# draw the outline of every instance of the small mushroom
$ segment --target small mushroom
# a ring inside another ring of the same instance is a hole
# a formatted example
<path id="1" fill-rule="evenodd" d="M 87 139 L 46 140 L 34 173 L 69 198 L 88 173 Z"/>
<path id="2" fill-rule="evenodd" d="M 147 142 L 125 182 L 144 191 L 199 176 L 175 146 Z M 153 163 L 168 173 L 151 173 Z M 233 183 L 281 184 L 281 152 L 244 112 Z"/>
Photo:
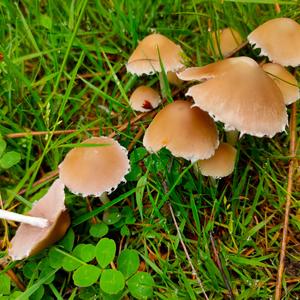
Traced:
<path id="1" fill-rule="evenodd" d="M 236 155 L 236 149 L 228 143 L 221 143 L 215 152 L 215 153 L 211 158 L 203 160 L 198 160 L 195 164 L 196 173 L 200 171 L 202 175 L 206 176 L 210 176 L 214 178 L 218 178 L 225 177 L 229 175 L 233 172 L 235 163 Z"/>
<path id="2" fill-rule="evenodd" d="M 35 254 L 62 238 L 70 225 L 70 218 L 64 203 L 65 198 L 64 189 L 64 185 L 58 178 L 48 190 L 47 194 L 34 204 L 32 208 L 28 213 L 28 216 L 42 218 L 47 220 L 49 224 L 45 227 L 42 228 L 23 223 L 20 225 L 11 241 L 11 246 L 7 252 L 11 256 L 12 260 L 19 260 Z"/>
<path id="3" fill-rule="evenodd" d="M 182 56 L 183 52 L 180 46 L 175 44 L 175 43 L 166 37 L 160 34 L 155 33 L 147 36 L 140 42 L 130 57 L 127 64 L 127 71 L 131 73 L 139 76 L 143 74 L 149 75 L 157 72 L 161 72 L 160 58 L 166 72 L 171 71 L 176 71 L 185 66 L 182 64 Z"/>
<path id="4" fill-rule="evenodd" d="M 191 103 L 186 101 L 178 100 L 164 107 L 155 117 L 147 129 L 144 136 L 143 143 L 146 149 L 150 152 L 156 152 L 165 146 L 174 156 L 184 158 L 193 162 L 197 160 L 211 157 L 218 146 L 218 133 L 215 125 L 212 119 L 208 114 L 197 107 L 191 108 Z"/>
<path id="5" fill-rule="evenodd" d="M 242 38 L 239 33 L 235 29 L 231 28 L 225 28 L 223 29 L 222 29 L 217 32 L 216 31 L 212 32 L 212 49 L 214 53 L 220 53 L 224 57 L 225 57 L 235 49 L 241 45 L 243 41 Z"/>
<path id="6" fill-rule="evenodd" d="M 161 103 L 161 99 L 160 96 L 157 91 L 156 92 L 153 88 L 146 86 L 138 86 L 132 94 L 129 100 L 130 100 L 130 104 L 133 110 L 137 111 L 144 112 L 150 111 L 156 108 Z"/>
<path id="7" fill-rule="evenodd" d="M 269 137 L 274 136 L 277 132 L 284 131 L 287 124 L 288 118 L 282 93 L 278 87 L 274 82 L 260 67 L 254 60 L 248 57 L 235 57 L 216 62 L 203 67 L 196 67 L 187 69 L 177 75 L 184 80 L 194 80 L 201 81 L 206 80 L 205 82 L 192 86 L 188 91 L 186 95 L 190 96 L 195 100 L 195 105 L 208 112 L 215 120 L 225 123 L 225 130 L 236 130 L 240 131 L 242 135 L 246 133 L 255 136 L 261 137 L 265 135 Z"/>
<path id="8" fill-rule="evenodd" d="M 72 193 L 84 196 L 92 195 L 99 196 L 106 192 L 110 192 L 116 188 L 121 182 L 125 180 L 124 176 L 129 172 L 130 167 L 126 149 L 121 146 L 118 142 L 111 138 L 101 136 L 103 137 L 93 137 L 88 139 L 81 143 L 79 147 L 74 148 L 70 150 L 63 161 L 59 166 L 59 177 Z"/>
<path id="9" fill-rule="evenodd" d="M 267 56 L 271 61 L 282 65 L 283 66 L 290 66 L 297 67 L 300 63 L 300 25 L 295 21 L 289 18 L 276 18 L 268 21 L 264 23 L 258 27 L 248 35 L 248 39 L 249 43 L 255 47 L 261 49 L 261 55 Z"/>
<path id="10" fill-rule="evenodd" d="M 272 78 L 282 92 L 286 106 L 296 101 L 300 98 L 300 93 L 298 85 L 298 83 L 295 77 L 282 66 L 278 64 L 272 63 L 267 63 L 262 65 L 263 70 Z"/>

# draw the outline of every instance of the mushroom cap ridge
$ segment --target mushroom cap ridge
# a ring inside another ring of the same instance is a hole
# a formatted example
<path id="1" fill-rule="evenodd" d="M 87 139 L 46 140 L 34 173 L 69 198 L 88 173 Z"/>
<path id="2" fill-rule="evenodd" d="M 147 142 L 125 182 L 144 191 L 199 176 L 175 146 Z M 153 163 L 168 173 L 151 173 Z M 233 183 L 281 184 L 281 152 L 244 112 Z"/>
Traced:
<path id="1" fill-rule="evenodd" d="M 273 81 L 259 66 L 253 59 L 246 57 L 235 57 L 216 62 L 203 67 L 196 67 L 187 69 L 177 75 L 184 80 L 208 80 L 204 82 L 193 86 L 188 91 L 186 95 L 190 96 L 194 99 L 195 105 L 208 112 L 216 121 L 220 121 L 224 123 L 227 130 L 239 130 L 243 136 L 245 133 L 260 137 L 265 135 L 269 137 L 274 136 L 277 132 L 284 131 L 288 121 L 286 109 L 281 91 Z"/>

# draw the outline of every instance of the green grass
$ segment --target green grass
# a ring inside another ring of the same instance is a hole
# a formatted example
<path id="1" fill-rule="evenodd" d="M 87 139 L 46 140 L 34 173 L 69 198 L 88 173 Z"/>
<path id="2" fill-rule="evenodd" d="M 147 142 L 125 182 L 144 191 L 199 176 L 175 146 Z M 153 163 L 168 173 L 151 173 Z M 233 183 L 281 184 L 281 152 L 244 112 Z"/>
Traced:
<path id="1" fill-rule="evenodd" d="M 76 144 L 92 134 L 88 128 L 101 127 L 94 135 L 108 135 L 114 131 L 119 142 L 126 147 L 133 141 L 139 129 L 147 127 L 152 119 L 145 117 L 120 131 L 120 127 L 136 115 L 128 105 L 128 97 L 138 84 L 149 84 L 159 89 L 158 76 L 138 78 L 126 73 L 125 63 L 140 39 L 154 30 L 167 36 L 182 46 L 188 59 L 188 65 L 202 65 L 215 61 L 218 57 L 210 55 L 207 45 L 211 42 L 207 24 L 214 30 L 230 26 L 239 31 L 243 38 L 261 23 L 276 16 L 273 0 L 239 1 L 135 1 L 101 0 L 56 1 L 16 1 L 2 0 L 0 4 L 0 51 L 3 56 L 0 66 L 0 132 L 7 143 L 7 151 L 15 151 L 21 154 L 21 162 L 6 170 L 0 168 L 0 190 L 3 206 L 22 213 L 28 210 L 32 202 L 40 198 L 47 190 L 53 179 L 38 184 L 34 183 L 56 169 L 69 149 L 70 144 Z M 68 256 L 80 262 L 72 250 L 81 243 L 96 245 L 100 238 L 90 234 L 93 218 L 100 223 L 104 210 L 110 208 L 108 232 L 104 236 L 115 240 L 117 248 L 116 258 L 126 248 L 138 251 L 141 271 L 149 273 L 154 280 L 153 299 L 203 299 L 202 291 L 192 275 L 167 206 L 171 202 L 181 231 L 192 261 L 210 299 L 226 299 L 228 292 L 220 271 L 215 263 L 210 238 L 212 232 L 225 274 L 237 299 L 270 299 L 274 292 L 279 256 L 286 190 L 289 143 L 289 133 L 280 133 L 272 139 L 244 136 L 238 143 L 238 159 L 233 176 L 213 182 L 203 176 L 197 179 L 188 161 L 173 158 L 168 151 L 162 150 L 158 155 L 148 154 L 142 146 L 141 139 L 137 140 L 130 154 L 132 170 L 126 182 L 110 195 L 111 202 L 102 207 L 98 198 L 87 198 L 94 210 L 88 211 L 86 200 L 67 192 L 67 205 L 72 216 L 72 227 L 62 242 L 27 260 L 6 265 L 3 273 L 11 268 L 24 284 L 27 290 L 22 294 L 13 281 L 9 281 L 9 293 L 0 283 L 0 299 L 92 299 L 93 294 L 102 299 L 117 299 L 100 294 L 99 282 L 89 287 L 76 287 L 72 278 L 73 271 L 64 271 L 63 262 Z M 284 279 L 284 299 L 298 299 L 300 292 L 299 278 L 300 180 L 299 169 L 296 173 L 289 228 L 290 240 L 287 247 L 286 272 Z M 300 22 L 299 2 L 281 0 L 281 15 Z M 15 226 L 0 226 L 0 259 L 6 256 L 6 238 L 14 236 Z M 7 134 L 28 131 L 50 131 L 47 135 L 5 138 Z M 185 86 L 180 90 L 171 87 L 165 91 L 170 99 L 175 91 L 174 100 L 184 98 Z M 248 45 L 238 53 L 259 59 L 256 53 Z M 73 133 L 53 135 L 53 130 L 78 129 Z M 132 299 L 127 285 L 120 298 Z M 220 139 L 224 135 L 220 126 Z M 300 121 L 298 116 L 297 125 L 299 131 Z M 114 212 L 118 208 L 120 215 Z"/>

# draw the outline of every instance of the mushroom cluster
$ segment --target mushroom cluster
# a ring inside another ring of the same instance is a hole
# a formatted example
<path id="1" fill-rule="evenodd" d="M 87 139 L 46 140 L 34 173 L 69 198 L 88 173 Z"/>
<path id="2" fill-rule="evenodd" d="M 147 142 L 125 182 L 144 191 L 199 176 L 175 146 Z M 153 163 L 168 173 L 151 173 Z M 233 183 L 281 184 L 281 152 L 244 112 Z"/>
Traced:
<path id="1" fill-rule="evenodd" d="M 156 152 L 165 146 L 174 156 L 186 159 L 196 163 L 198 172 L 205 176 L 219 177 L 226 176 L 232 173 L 235 162 L 236 152 L 235 148 L 223 142 L 218 140 L 216 127 L 213 121 L 222 122 L 227 133 L 227 141 L 234 145 L 240 132 L 240 138 L 245 134 L 261 137 L 266 136 L 271 138 L 276 134 L 285 130 L 288 124 L 288 118 L 286 106 L 299 98 L 299 89 L 295 77 L 287 70 L 283 66 L 289 65 L 296 66 L 300 63 L 300 55 L 297 47 L 294 47 L 294 41 L 300 41 L 300 25 L 291 19 L 285 18 L 277 18 L 269 21 L 255 29 L 248 37 L 249 43 L 262 49 L 261 54 L 269 57 L 270 63 L 258 64 L 254 59 L 245 56 L 237 57 L 229 57 L 240 49 L 244 43 L 238 31 L 232 28 L 225 28 L 211 33 L 211 42 L 209 46 L 209 52 L 226 58 L 205 66 L 185 68 L 182 58 L 183 54 L 181 47 L 159 34 L 151 34 L 142 40 L 129 58 L 127 65 L 127 71 L 137 75 L 159 73 L 163 71 L 170 72 L 177 71 L 176 76 L 179 80 L 197 82 L 186 91 L 186 96 L 190 96 L 194 100 L 194 105 L 187 100 L 177 100 L 166 105 L 159 111 L 146 130 L 143 141 L 145 148 L 150 152 Z M 141 106 L 148 102 L 149 93 L 140 99 Z M 223 167 L 223 171 L 217 169 L 217 165 Z M 131 99 L 135 98 L 136 90 L 132 95 Z M 209 168 L 216 166 L 214 171 Z M 159 99 L 155 91 L 156 99 Z"/>
<path id="2" fill-rule="evenodd" d="M 214 121 L 222 122 L 226 130 L 235 130 L 240 132 L 240 136 L 247 134 L 259 137 L 265 136 L 272 137 L 277 133 L 285 130 L 288 120 L 286 106 L 299 98 L 299 89 L 295 77 L 283 66 L 298 66 L 300 62 L 300 24 L 288 18 L 277 18 L 264 23 L 248 35 L 248 42 L 261 50 L 261 54 L 269 57 L 270 63 L 259 64 L 249 57 L 229 57 L 205 66 L 185 68 L 182 48 L 161 34 L 151 34 L 141 41 L 128 60 L 127 71 L 138 76 L 164 73 L 171 83 L 181 87 L 183 81 L 197 82 L 187 90 L 186 95 L 191 97 L 193 101 L 178 99 L 165 105 L 154 117 L 144 134 L 143 145 L 150 153 L 156 153 L 162 148 L 167 148 L 174 156 L 189 160 L 194 164 L 195 173 L 218 178 L 230 175 L 234 169 L 237 151 L 232 145 L 219 140 L 217 127 Z M 64 203 L 65 198 L 64 189 L 65 185 L 72 193 L 84 196 L 93 195 L 103 199 L 123 181 L 130 168 L 127 152 L 115 139 L 101 136 L 89 138 L 73 148 L 66 156 L 59 166 L 59 178 L 52 185 L 47 194 L 34 204 L 26 216 L 0 210 L 0 218 L 22 222 L 11 242 L 9 253 L 13 260 L 22 259 L 34 254 L 60 239 L 70 225 L 70 218 Z M 242 44 L 242 39 L 238 32 L 230 27 L 212 34 L 211 52 L 219 52 L 221 57 L 226 57 Z M 158 92 L 148 86 L 141 85 L 130 96 L 130 106 L 137 111 L 145 112 L 155 109 L 164 102 Z"/>

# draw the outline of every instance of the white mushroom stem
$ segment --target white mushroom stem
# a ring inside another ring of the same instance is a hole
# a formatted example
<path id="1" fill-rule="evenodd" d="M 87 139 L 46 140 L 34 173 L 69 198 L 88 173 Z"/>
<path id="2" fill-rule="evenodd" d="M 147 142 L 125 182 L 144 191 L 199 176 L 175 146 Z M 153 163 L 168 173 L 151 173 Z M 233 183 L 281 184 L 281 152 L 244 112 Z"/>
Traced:
<path id="1" fill-rule="evenodd" d="M 48 226 L 49 225 L 49 221 L 47 219 L 36 217 L 28 216 L 12 212 L 0 209 L 0 219 L 2 219 L 14 221 L 24 223 L 37 227 L 44 228 Z"/>
<path id="2" fill-rule="evenodd" d="M 107 192 L 103 192 L 100 197 L 100 201 L 104 204 L 106 204 L 110 202 L 110 200 L 108 196 Z"/>

